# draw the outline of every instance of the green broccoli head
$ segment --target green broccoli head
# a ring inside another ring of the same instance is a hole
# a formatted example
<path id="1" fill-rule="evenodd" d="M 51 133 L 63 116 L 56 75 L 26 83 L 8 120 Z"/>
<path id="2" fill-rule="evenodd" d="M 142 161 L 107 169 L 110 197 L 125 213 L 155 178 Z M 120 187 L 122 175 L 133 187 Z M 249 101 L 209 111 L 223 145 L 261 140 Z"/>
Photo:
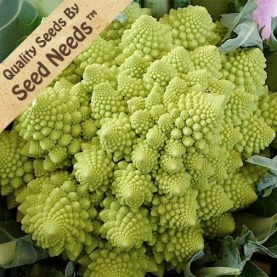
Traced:
<path id="1" fill-rule="evenodd" d="M 92 219 L 96 212 L 92 206 L 88 195 L 78 191 L 78 187 L 71 176 L 67 173 L 54 173 L 51 177 L 42 177 L 29 183 L 25 190 L 20 193 L 17 197 L 17 201 L 22 203 L 19 207 L 19 211 L 23 214 L 22 225 L 22 229 L 26 232 L 32 234 L 32 238 L 36 241 L 37 245 L 48 250 L 51 256 L 56 256 L 63 253 L 71 260 L 75 260 L 79 255 L 85 246 L 92 244 L 92 238 L 90 233 L 93 229 Z"/>
<path id="2" fill-rule="evenodd" d="M 274 138 L 277 124 L 276 103 L 276 93 L 269 92 L 265 86 L 265 59 L 261 51 L 253 48 L 236 50 L 224 55 L 220 53 L 216 45 L 221 39 L 221 29 L 212 20 L 205 8 L 196 6 L 173 10 L 158 21 L 135 4 L 128 7 L 121 18 L 116 19 L 74 62 L 64 73 L 63 77 L 39 96 L 17 120 L 13 131 L 7 131 L 0 135 L 0 181 L 2 194 L 10 194 L 10 203 L 15 206 L 14 197 L 19 204 L 19 217 L 26 232 L 30 233 L 39 246 L 49 250 L 50 255 L 55 256 L 61 253 L 72 260 L 77 260 L 86 268 L 83 276 L 145 276 L 146 272 L 155 272 L 159 276 L 165 266 L 181 271 L 185 262 L 204 247 L 204 239 L 220 237 L 233 232 L 234 228 L 233 212 L 247 207 L 256 200 L 255 184 L 264 172 L 244 165 L 246 158 L 267 148 Z M 82 80 L 75 77 L 82 74 Z M 70 71 L 73 77 L 67 78 Z"/>

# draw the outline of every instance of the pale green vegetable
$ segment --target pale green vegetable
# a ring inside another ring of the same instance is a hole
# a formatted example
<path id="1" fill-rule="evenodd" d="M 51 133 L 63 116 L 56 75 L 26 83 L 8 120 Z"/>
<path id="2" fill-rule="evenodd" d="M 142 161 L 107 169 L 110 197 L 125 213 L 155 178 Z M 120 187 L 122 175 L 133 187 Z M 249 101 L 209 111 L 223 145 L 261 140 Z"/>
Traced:
<path id="1" fill-rule="evenodd" d="M 263 119 L 272 101 L 266 86 L 265 57 L 259 48 L 238 49 L 222 55 L 217 45 L 221 37 L 218 28 L 205 8 L 196 6 L 171 11 L 159 20 L 148 15 L 146 10 L 141 11 L 135 3 L 127 8 L 127 12 L 133 20 L 122 24 L 117 19 L 80 55 L 75 59 L 74 64 L 53 86 L 48 88 L 19 116 L 14 124 L 14 130 L 23 146 L 15 143 L 5 135 L 0 136 L 0 161 L 4 167 L 10 166 L 12 175 L 3 172 L 0 177 L 3 181 L 25 171 L 20 170 L 20 164 L 11 165 L 7 160 L 21 161 L 23 156 L 33 161 L 34 180 L 10 187 L 10 195 L 14 194 L 20 205 L 18 209 L 22 227 L 43 248 L 48 250 L 51 256 L 62 255 L 73 261 L 81 264 L 85 276 L 126 277 L 134 276 L 143 277 L 150 271 L 160 276 L 162 271 L 172 269 L 181 272 L 193 256 L 204 249 L 205 239 L 225 236 L 233 232 L 236 226 L 231 214 L 247 207 L 258 198 L 254 187 L 262 172 L 242 163 L 251 155 L 266 149 L 275 137 L 275 112 L 269 122 Z M 231 264 L 218 267 L 230 268 L 241 268 Z M 82 74 L 81 82 L 74 74 Z M 211 268 L 217 275 L 221 270 Z M 75 78 L 69 78 L 71 72 Z"/>

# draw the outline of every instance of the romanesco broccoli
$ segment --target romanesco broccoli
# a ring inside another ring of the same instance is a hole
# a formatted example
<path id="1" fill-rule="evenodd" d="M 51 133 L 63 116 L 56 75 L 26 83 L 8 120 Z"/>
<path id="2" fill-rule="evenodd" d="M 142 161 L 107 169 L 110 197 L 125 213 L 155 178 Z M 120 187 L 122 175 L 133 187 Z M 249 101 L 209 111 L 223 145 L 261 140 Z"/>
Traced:
<path id="1" fill-rule="evenodd" d="M 184 270 L 185 262 L 204 247 L 204 239 L 220 237 L 232 233 L 235 227 L 232 212 L 245 208 L 256 200 L 255 184 L 264 172 L 244 165 L 244 161 L 254 153 L 260 153 L 273 141 L 277 128 L 276 93 L 269 92 L 265 84 L 265 58 L 258 48 L 239 49 L 223 55 L 217 46 L 222 36 L 222 27 L 213 21 L 205 8 L 196 5 L 172 11 L 158 21 L 149 15 L 149 10 L 143 10 L 136 4 L 128 7 L 121 18 L 116 19 L 41 95 L 15 120 L 13 130 L 0 133 L 0 182 L 2 195 L 8 195 L 11 208 L 18 203 L 18 217 L 21 221 L 23 230 L 32 236 L 39 246 L 48 250 L 52 257 L 61 254 L 70 260 L 80 263 L 85 277 L 143 277 L 149 271 L 160 276 L 165 269 Z"/>

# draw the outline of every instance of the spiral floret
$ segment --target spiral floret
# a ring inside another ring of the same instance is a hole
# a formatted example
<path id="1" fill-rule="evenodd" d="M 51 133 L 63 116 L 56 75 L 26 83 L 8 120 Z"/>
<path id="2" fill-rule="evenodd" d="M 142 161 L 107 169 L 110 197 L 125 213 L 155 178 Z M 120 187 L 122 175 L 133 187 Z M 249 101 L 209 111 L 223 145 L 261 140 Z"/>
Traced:
<path id="1" fill-rule="evenodd" d="M 207 220 L 203 221 L 201 221 L 201 227 L 203 228 L 205 236 L 212 239 L 218 237 L 223 237 L 227 235 L 232 233 L 235 229 L 235 222 L 233 217 L 231 213 L 225 213 L 218 216 L 212 217 Z"/>
<path id="2" fill-rule="evenodd" d="M 84 277 L 89 277 L 93 276 L 102 277 L 144 277 L 147 272 L 154 272 L 157 270 L 157 266 L 153 259 L 146 254 L 146 249 L 144 248 L 136 249 L 128 251 L 122 251 L 119 249 L 105 246 L 105 248 L 96 250 L 89 256 L 88 267 L 84 274 Z"/>
<path id="3" fill-rule="evenodd" d="M 80 102 L 78 98 L 70 93 L 72 92 L 63 85 L 64 89 L 61 89 L 48 88 L 36 98 L 32 104 L 27 109 L 19 118 L 19 123 L 16 128 L 19 132 L 19 135 L 28 143 L 28 149 L 25 147 L 26 155 L 31 156 L 48 158 L 55 164 L 60 164 L 72 155 L 80 151 L 80 138 L 82 135 L 82 122 L 88 117 L 82 114 Z"/>
<path id="4" fill-rule="evenodd" d="M 50 256 L 56 256 L 62 253 L 66 254 L 70 260 L 74 260 L 79 256 L 85 245 L 89 246 L 92 242 L 90 233 L 93 229 L 92 218 L 93 220 L 93 214 L 88 195 L 84 194 L 78 192 L 78 186 L 72 181 L 65 181 L 60 187 L 53 187 L 50 191 L 48 182 L 43 183 L 40 191 L 32 190 L 32 184 L 28 191 L 28 195 L 24 201 L 24 205 L 29 207 L 27 210 L 22 209 L 20 205 L 19 209 L 23 214 L 22 227 L 25 232 L 32 234 L 32 238 L 36 241 L 37 245 L 49 251 Z M 35 197 L 39 201 L 34 201 Z"/>
<path id="5" fill-rule="evenodd" d="M 253 187 L 253 182 L 249 176 L 247 176 L 243 175 L 240 171 L 237 171 L 237 172 L 230 174 L 227 180 L 224 181 L 222 186 L 226 195 L 233 203 L 233 207 L 231 211 L 245 208 L 247 207 L 257 199 L 257 195 Z"/>
<path id="6" fill-rule="evenodd" d="M 151 212 L 153 216 L 159 215 L 160 225 L 164 227 L 175 228 L 185 228 L 190 227 L 195 225 L 197 221 L 197 209 L 198 207 L 196 199 L 197 195 L 197 191 L 188 189 L 184 195 L 180 196 L 174 196 L 170 198 L 166 196 L 162 196 L 154 200 L 155 206 L 153 206 L 153 210 Z"/>
<path id="7" fill-rule="evenodd" d="M 6 195 L 10 194 L 15 190 L 25 185 L 33 179 L 34 177 L 33 167 L 32 160 L 26 156 L 22 155 L 21 150 L 24 144 L 24 142 L 19 136 L 17 132 L 13 131 L 5 131 L 0 134 L 0 176 L 1 194 Z"/>
<path id="8" fill-rule="evenodd" d="M 167 25 L 171 27 L 172 32 L 173 36 L 173 41 L 174 45 L 183 46 L 185 49 L 192 50 L 200 46 L 209 45 L 214 45 L 221 39 L 215 31 L 216 25 L 212 20 L 210 15 L 204 7 L 198 6 L 189 6 L 185 9 L 182 9 L 172 10 L 162 18 L 161 18 L 160 22 Z"/>
<path id="9" fill-rule="evenodd" d="M 119 49 L 112 42 L 104 40 L 103 38 L 99 37 L 97 37 L 94 41 L 90 43 L 87 47 L 75 60 L 76 63 L 81 65 L 79 65 L 81 71 L 84 71 L 87 66 L 94 64 L 104 65 L 108 67 L 115 65 L 115 58 L 119 53 Z"/>
<path id="10" fill-rule="evenodd" d="M 113 187 L 113 192 L 115 196 L 119 199 L 121 205 L 128 205 L 129 207 L 138 208 L 145 203 L 151 203 L 153 194 L 157 189 L 151 180 L 151 175 L 143 173 L 139 170 L 136 170 L 132 164 L 129 164 L 125 170 L 120 170 L 116 172 L 116 176 L 115 180 L 112 185 Z"/>
<path id="11" fill-rule="evenodd" d="M 79 183 L 86 189 L 92 192 L 100 190 L 101 191 L 105 191 L 113 174 L 112 169 L 113 171 L 114 164 L 111 160 L 111 156 L 104 151 L 101 146 L 93 145 L 91 146 L 87 146 L 83 147 L 83 151 L 75 155 L 76 161 L 74 165 L 74 174 Z"/>
<path id="12" fill-rule="evenodd" d="M 173 266 L 177 266 L 178 264 L 188 260 L 195 254 L 201 250 L 204 246 L 204 241 L 202 235 L 202 229 L 198 226 L 182 229 L 167 229 L 158 236 L 157 243 L 153 246 L 154 259 L 159 263 L 164 260 L 173 264 Z"/>
<path id="13" fill-rule="evenodd" d="M 100 231 L 109 241 L 114 247 L 120 248 L 127 251 L 133 248 L 140 248 L 145 240 L 150 243 L 153 239 L 151 222 L 149 220 L 148 215 L 148 211 L 144 208 L 137 210 L 132 210 L 126 206 L 122 206 L 116 201 L 114 201 L 105 206 L 105 208 L 101 211 L 100 216 L 104 223 L 101 227 Z"/>
<path id="14" fill-rule="evenodd" d="M 165 25 L 158 22 L 152 17 L 147 15 L 143 15 L 132 25 L 131 29 L 124 32 L 120 46 L 123 48 L 123 56 L 127 58 L 128 57 L 135 53 L 145 57 L 148 61 L 152 61 L 155 59 L 159 59 L 170 51 L 172 46 L 172 35 L 169 27 Z"/>
<path id="15" fill-rule="evenodd" d="M 209 46 L 204 46 L 196 48 L 195 50 L 190 53 L 190 57 L 195 69 L 197 70 L 202 69 L 206 69 L 207 73 L 210 78 L 214 78 L 219 79 L 222 77 L 222 73 L 220 72 L 221 68 L 221 58 L 220 53 L 217 47 L 212 45 L 207 45 Z"/>
<path id="16" fill-rule="evenodd" d="M 112 118 L 117 116 L 121 113 L 124 113 L 127 109 L 126 104 L 123 100 L 120 94 L 116 91 L 113 88 L 109 82 L 105 82 L 99 84 L 94 88 L 91 100 L 92 117 L 96 120 L 100 120 L 100 124 L 103 124 L 105 118 Z"/>
<path id="17" fill-rule="evenodd" d="M 236 86 L 244 88 L 247 92 L 255 96 L 259 96 L 263 94 L 263 86 L 265 83 L 266 77 L 266 73 L 264 70 L 266 66 L 266 61 L 264 56 L 261 50 L 257 48 L 246 48 L 244 49 L 239 49 L 236 51 L 232 51 L 225 56 L 223 64 L 222 71 L 224 78 L 233 82 Z"/>
<path id="18" fill-rule="evenodd" d="M 122 113 L 118 118 L 108 119 L 103 124 L 98 132 L 99 139 L 101 144 L 107 153 L 112 153 L 116 151 L 123 151 L 129 147 L 131 147 L 135 138 L 135 133 L 132 129 L 129 117 Z"/>
<path id="19" fill-rule="evenodd" d="M 209 189 L 205 190 L 200 190 L 197 199 L 199 206 L 199 208 L 197 212 L 198 213 L 198 217 L 202 220 L 204 220 L 208 219 L 213 216 L 217 216 L 232 209 L 234 205 L 233 202 L 224 191 L 225 190 L 221 187 L 223 186 L 216 185 L 212 185 Z"/>
<path id="20" fill-rule="evenodd" d="M 190 187 L 191 175 L 183 171 L 173 174 L 169 174 L 166 172 L 161 170 L 156 176 L 156 180 L 158 188 L 160 193 L 163 194 L 167 195 L 167 197 L 178 196 L 182 196 L 188 191 L 186 190 Z"/>
<path id="21" fill-rule="evenodd" d="M 140 143 L 134 146 L 134 149 L 131 155 L 133 155 L 131 157 L 133 164 L 135 167 L 143 172 L 148 173 L 156 169 L 156 168 L 158 164 L 158 159 L 159 155 L 157 150 L 152 149 L 148 144 L 144 142 L 140 142 Z"/>
<path id="22" fill-rule="evenodd" d="M 263 119 L 266 123 L 268 125 L 276 132 L 277 132 L 277 108 L 276 110 L 277 104 L 277 92 L 272 92 L 266 91 L 264 95 L 259 99 L 258 108 L 255 113 L 256 113 L 259 118 L 263 118 Z"/>

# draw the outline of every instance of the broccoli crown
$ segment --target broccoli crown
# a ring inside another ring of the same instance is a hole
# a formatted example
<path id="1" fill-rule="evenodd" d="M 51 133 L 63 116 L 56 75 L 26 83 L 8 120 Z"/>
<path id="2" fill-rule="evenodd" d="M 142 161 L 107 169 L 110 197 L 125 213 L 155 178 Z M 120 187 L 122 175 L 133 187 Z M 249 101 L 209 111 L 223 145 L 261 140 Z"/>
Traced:
<path id="1" fill-rule="evenodd" d="M 268 147 L 274 138 L 277 127 L 276 94 L 268 91 L 265 85 L 265 58 L 259 49 L 250 48 L 236 50 L 226 54 L 220 53 L 217 44 L 222 36 L 222 27 L 214 23 L 205 8 L 196 5 L 172 11 L 158 21 L 136 5 L 129 6 L 122 15 L 124 19 L 116 19 L 73 63 L 54 84 L 46 89 L 16 120 L 12 131 L 6 131 L 0 135 L 0 176 L 1 194 L 9 195 L 11 205 L 15 205 L 14 197 L 20 205 L 18 209 L 23 228 L 41 247 L 49 250 L 50 255 L 55 256 L 61 253 L 71 260 L 76 260 L 86 268 L 83 276 L 112 277 L 145 276 L 146 272 L 160 274 L 165 266 L 181 271 L 185 262 L 204 247 L 204 239 L 219 237 L 232 233 L 234 229 L 233 212 L 247 207 L 256 199 L 255 184 L 264 172 L 244 165 L 244 161 L 253 154 L 257 154 Z M 67 73 L 72 72 L 72 79 L 68 78 Z M 77 80 L 76 74 L 83 77 Z"/>
<path id="2" fill-rule="evenodd" d="M 266 90 L 264 94 L 260 98 L 258 104 L 258 108 L 255 112 L 258 117 L 259 118 L 264 120 L 268 126 L 270 126 L 276 133 L 277 129 L 277 108 L 276 110 L 277 102 L 277 93 L 270 92 Z"/>
<path id="3" fill-rule="evenodd" d="M 127 205 L 132 208 L 138 208 L 145 203 L 151 203 L 153 194 L 157 190 L 156 186 L 152 182 L 150 174 L 144 173 L 140 170 L 137 169 L 130 163 L 126 169 L 116 171 L 115 175 L 115 179 L 112 185 L 113 189 L 113 193 L 122 205 Z"/>
<path id="4" fill-rule="evenodd" d="M 51 256 L 56 256 L 63 252 L 66 254 L 69 259 L 74 260 L 79 256 L 85 245 L 89 245 L 92 243 L 90 233 L 93 229 L 92 219 L 96 212 L 92 206 L 88 195 L 79 192 L 77 187 L 71 175 L 66 172 L 54 173 L 51 177 L 42 177 L 31 181 L 28 185 L 17 197 L 17 201 L 22 203 L 18 209 L 23 214 L 22 225 L 22 229 L 28 233 L 32 233 L 32 237 L 37 243 L 37 245 L 45 249 L 48 249 Z"/>
<path id="5" fill-rule="evenodd" d="M 165 229 L 159 228 L 157 235 L 157 241 L 153 248 L 154 257 L 157 263 L 164 261 L 170 262 L 172 265 L 177 267 L 179 263 L 181 263 L 190 259 L 192 255 L 203 249 L 204 245 L 204 240 L 202 236 L 202 229 L 198 226 L 194 226 L 187 228 L 178 228 L 174 229 L 164 228 Z"/>
<path id="6" fill-rule="evenodd" d="M 245 51 L 245 49 L 241 49 L 228 53 L 223 59 L 224 63 L 222 68 L 222 72 L 225 79 L 229 80 L 239 87 L 241 87 L 249 93 L 257 96 L 263 94 L 263 87 L 267 75 L 264 69 L 266 66 L 265 61 L 265 57 L 261 53 L 261 51 L 257 48 L 252 48 Z"/>
<path id="7" fill-rule="evenodd" d="M 83 72 L 88 65 L 95 64 L 104 65 L 108 67 L 112 67 L 115 63 L 115 57 L 120 53 L 118 47 L 117 47 L 111 42 L 104 39 L 100 37 L 98 37 L 75 59 L 75 63 L 79 65 L 80 72 Z"/>
<path id="8" fill-rule="evenodd" d="M 160 22 L 168 26 L 170 26 L 173 38 L 174 45 L 179 45 L 184 47 L 185 49 L 192 50 L 200 46 L 215 44 L 220 40 L 219 34 L 216 33 L 216 25 L 207 11 L 204 7 L 197 6 L 197 7 L 190 6 L 185 9 L 180 8 L 176 10 L 171 10 L 169 14 L 164 15 Z"/>
<path id="9" fill-rule="evenodd" d="M 74 171 L 73 173 L 77 180 L 84 189 L 84 190 L 88 190 L 92 192 L 98 191 L 102 191 L 106 190 L 106 189 L 109 184 L 110 179 L 112 175 L 112 170 L 114 166 L 113 162 L 109 158 L 110 155 L 105 152 L 99 145 L 93 145 L 91 146 L 84 146 L 82 152 L 75 155 L 76 161 L 74 165 Z"/>
<path id="10" fill-rule="evenodd" d="M 7 132 L 9 131 L 4 131 L 0 136 L 0 175 L 1 195 L 8 195 L 17 189 L 25 185 L 29 182 L 35 177 L 34 174 L 33 164 L 31 159 L 21 153 L 24 146 L 24 142 L 16 131 Z"/>
<path id="11" fill-rule="evenodd" d="M 128 277 L 132 276 L 137 277 L 144 277 L 147 272 L 154 272 L 157 270 L 157 266 L 153 260 L 146 254 L 146 250 L 143 246 L 139 250 L 121 251 L 116 248 L 112 248 L 105 245 L 105 248 L 98 249 L 90 254 L 89 259 L 89 264 L 87 269 L 84 274 L 84 277 L 96 276 L 101 277 Z"/>
<path id="12" fill-rule="evenodd" d="M 153 241 L 152 228 L 149 218 L 147 209 L 143 208 L 139 209 L 132 209 L 126 206 L 122 206 L 116 201 L 110 200 L 112 201 L 104 201 L 104 209 L 100 213 L 100 217 L 104 223 L 100 229 L 100 232 L 105 235 L 105 236 L 113 246 L 124 249 L 129 250 L 133 248 L 140 248 L 145 240 L 150 243 Z"/>
<path id="13" fill-rule="evenodd" d="M 202 226 L 204 232 L 204 236 L 205 236 L 209 238 L 222 237 L 231 233 L 235 230 L 235 222 L 233 217 L 231 213 L 224 213 L 218 216 L 215 216 L 201 222 L 201 228 Z"/>
<path id="14" fill-rule="evenodd" d="M 82 124 L 83 121 L 89 117 L 85 106 L 81 106 L 80 102 L 82 98 L 78 98 L 77 95 L 76 90 L 73 85 L 64 79 L 62 79 L 55 84 L 54 88 L 49 87 L 35 100 L 19 118 L 17 126 L 15 128 L 26 143 L 24 150 L 24 154 L 36 158 L 44 158 L 46 163 L 52 163 L 58 166 L 62 165 L 66 160 L 81 150 L 81 139 L 83 131 Z M 70 92 L 72 88 L 73 93 Z"/>

